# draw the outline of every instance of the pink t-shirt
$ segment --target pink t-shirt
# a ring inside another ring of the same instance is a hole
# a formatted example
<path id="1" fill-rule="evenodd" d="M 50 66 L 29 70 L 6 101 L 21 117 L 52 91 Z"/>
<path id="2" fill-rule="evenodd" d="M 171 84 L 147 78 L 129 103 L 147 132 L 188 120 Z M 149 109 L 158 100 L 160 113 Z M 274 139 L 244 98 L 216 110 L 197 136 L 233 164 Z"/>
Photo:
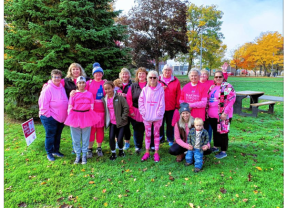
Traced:
<path id="1" fill-rule="evenodd" d="M 153 90 L 157 87 L 152 87 L 151 86 L 149 87 Z"/>
<path id="2" fill-rule="evenodd" d="M 139 85 L 141 89 L 144 89 L 142 88 L 146 86 L 146 82 L 140 83 L 139 81 Z"/>
<path id="3" fill-rule="evenodd" d="M 108 98 L 107 101 L 107 106 L 109 110 L 110 118 L 110 122 L 115 125 L 116 125 L 116 121 L 114 109 L 113 102 L 113 98 Z"/>
<path id="4" fill-rule="evenodd" d="M 94 102 L 95 100 L 94 107 L 94 111 L 99 112 L 104 112 L 104 105 L 101 99 L 96 99 L 98 91 L 99 91 L 101 85 L 102 87 L 103 94 L 102 97 L 106 96 L 105 95 L 105 92 L 103 88 L 103 85 L 105 81 L 102 80 L 98 82 L 94 80 L 90 81 L 90 80 L 86 82 L 86 89 L 93 94 Z"/>
<path id="5" fill-rule="evenodd" d="M 171 80 L 171 77 L 169 78 L 162 77 L 162 78 L 166 85 L 167 84 L 168 85 Z"/>
<path id="6" fill-rule="evenodd" d="M 205 111 L 207 100 L 207 92 L 205 91 L 205 87 L 200 83 L 199 82 L 196 86 L 192 86 L 190 82 L 183 87 L 183 88 L 181 92 L 180 103 L 184 102 L 188 103 L 191 108 L 192 108 L 191 113 L 191 114 L 194 118 L 198 117 L 204 120 L 205 122 Z"/>

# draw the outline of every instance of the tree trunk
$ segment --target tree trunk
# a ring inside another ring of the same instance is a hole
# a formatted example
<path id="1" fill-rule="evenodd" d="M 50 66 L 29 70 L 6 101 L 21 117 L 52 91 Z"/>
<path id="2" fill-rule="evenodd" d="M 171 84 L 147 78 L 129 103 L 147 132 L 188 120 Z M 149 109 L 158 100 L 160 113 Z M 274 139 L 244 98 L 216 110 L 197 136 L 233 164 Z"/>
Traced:
<path id="1" fill-rule="evenodd" d="M 191 69 L 193 60 L 192 58 L 189 58 L 188 63 L 188 68 L 187 75 Z"/>
<path id="2" fill-rule="evenodd" d="M 260 65 L 260 76 L 262 72 L 262 65 Z"/>
<path id="3" fill-rule="evenodd" d="M 155 60 L 155 69 L 158 73 L 159 75 L 159 57 L 156 57 Z"/>

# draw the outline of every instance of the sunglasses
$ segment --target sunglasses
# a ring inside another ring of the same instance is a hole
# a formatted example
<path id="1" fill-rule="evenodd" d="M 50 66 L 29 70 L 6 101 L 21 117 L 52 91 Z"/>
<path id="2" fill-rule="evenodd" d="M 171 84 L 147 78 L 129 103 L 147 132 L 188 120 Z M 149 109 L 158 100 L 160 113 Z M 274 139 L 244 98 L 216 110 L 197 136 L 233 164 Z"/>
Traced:
<path id="1" fill-rule="evenodd" d="M 52 76 L 52 78 L 57 79 L 61 79 L 61 77 L 59 76 Z"/>
<path id="2" fill-rule="evenodd" d="M 215 79 L 220 78 L 224 78 L 221 76 L 216 76 L 214 77 Z"/>
<path id="3" fill-rule="evenodd" d="M 157 79 L 157 77 L 149 77 L 149 79 Z"/>

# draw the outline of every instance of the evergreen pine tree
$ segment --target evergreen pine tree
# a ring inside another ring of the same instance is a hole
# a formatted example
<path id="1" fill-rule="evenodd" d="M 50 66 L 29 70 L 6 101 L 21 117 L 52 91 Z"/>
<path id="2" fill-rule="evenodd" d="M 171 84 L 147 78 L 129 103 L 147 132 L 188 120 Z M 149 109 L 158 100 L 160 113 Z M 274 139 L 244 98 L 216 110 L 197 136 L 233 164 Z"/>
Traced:
<path id="1" fill-rule="evenodd" d="M 49 79 L 51 70 L 56 68 L 60 70 L 65 74 L 70 64 L 75 62 L 80 64 L 86 69 L 87 76 L 92 76 L 92 66 L 94 62 L 99 62 L 105 73 L 104 79 L 112 80 L 117 77 L 120 69 L 130 63 L 130 58 L 128 54 L 129 48 L 121 47 L 116 43 L 126 40 L 126 27 L 118 24 L 114 24 L 114 19 L 119 15 L 119 11 L 113 11 L 111 5 L 114 0 L 15 0 L 12 1 L 5 1 L 4 13 L 6 22 L 5 29 L 4 43 L 5 49 L 4 75 L 5 95 L 4 101 L 5 105 L 5 112 L 14 118 L 21 119 L 26 119 L 32 117 L 37 117 L 38 111 L 37 101 L 43 84 Z"/>

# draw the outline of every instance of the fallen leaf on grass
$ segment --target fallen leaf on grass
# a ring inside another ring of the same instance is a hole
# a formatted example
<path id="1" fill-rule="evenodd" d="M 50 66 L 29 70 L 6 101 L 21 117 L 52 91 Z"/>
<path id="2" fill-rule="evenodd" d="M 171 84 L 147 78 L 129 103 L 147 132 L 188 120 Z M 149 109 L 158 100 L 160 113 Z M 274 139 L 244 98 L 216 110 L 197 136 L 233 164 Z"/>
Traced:
<path id="1" fill-rule="evenodd" d="M 279 149 L 275 149 L 275 150 L 272 151 L 275 152 L 279 151 Z"/>
<path id="2" fill-rule="evenodd" d="M 248 177 L 248 181 L 251 181 L 251 178 L 252 176 L 249 172 Z"/>
<path id="3" fill-rule="evenodd" d="M 22 202 L 18 204 L 18 207 L 26 207 L 28 205 L 26 203 Z"/>
<path id="4" fill-rule="evenodd" d="M 174 177 L 170 175 L 169 178 L 169 180 L 174 181 Z"/>
<path id="5" fill-rule="evenodd" d="M 85 169 L 80 170 L 84 172 L 85 172 Z"/>
<path id="6" fill-rule="evenodd" d="M 171 172 L 167 173 L 170 175 L 171 175 Z"/>
<path id="7" fill-rule="evenodd" d="M 107 201 L 106 203 L 105 201 L 104 206 L 107 207 L 108 205 Z"/>
<path id="8" fill-rule="evenodd" d="M 221 189 L 220 187 L 220 192 L 224 194 L 227 192 L 226 189 L 225 190 L 223 186 Z"/>
<path id="9" fill-rule="evenodd" d="M 96 202 L 98 199 L 97 197 L 93 197 L 93 198 Z"/>
<path id="10" fill-rule="evenodd" d="M 59 207 L 61 208 L 72 208 L 72 205 L 66 204 L 64 202 L 64 204 Z"/>
<path id="11" fill-rule="evenodd" d="M 127 193 L 130 192 L 128 189 L 126 191 Z"/>
<path id="12" fill-rule="evenodd" d="M 110 178 L 107 179 L 110 183 L 111 179 Z"/>
<path id="13" fill-rule="evenodd" d="M 244 157 L 247 155 L 244 153 L 239 153 Z"/>
<path id="14" fill-rule="evenodd" d="M 237 195 L 236 193 L 236 197 L 239 197 L 238 193 Z"/>
<path id="15" fill-rule="evenodd" d="M 72 196 L 74 195 L 69 195 L 68 198 L 69 202 L 70 201 L 75 199 L 76 198 Z"/>
<path id="16" fill-rule="evenodd" d="M 241 201 L 246 202 L 248 201 L 248 199 L 244 199 Z"/>
<path id="17" fill-rule="evenodd" d="M 257 167 L 255 168 L 259 170 L 262 171 L 262 168 L 260 167 Z"/>
<path id="18" fill-rule="evenodd" d="M 254 190 L 254 194 L 257 194 L 259 192 L 256 190 Z"/>
<path id="19" fill-rule="evenodd" d="M 59 202 L 63 200 L 64 198 L 65 197 L 60 197 L 62 198 L 57 199 L 57 202 Z"/>
<path id="20" fill-rule="evenodd" d="M 119 198 L 123 198 L 122 197 L 121 193 L 120 195 L 118 195 Z"/>
<path id="21" fill-rule="evenodd" d="M 105 193 L 106 193 L 106 189 L 103 189 L 102 192 Z"/>
<path id="22" fill-rule="evenodd" d="M 46 183 L 46 182 L 42 182 L 41 185 L 47 184 Z"/>
<path id="23" fill-rule="evenodd" d="M 189 205 L 191 208 L 195 208 L 194 207 L 193 203 L 189 203 Z"/>
<path id="24" fill-rule="evenodd" d="M 130 172 L 130 169 L 127 169 L 126 172 Z"/>
<path id="25" fill-rule="evenodd" d="M 95 176 L 94 175 L 90 175 L 90 177 L 94 178 Z"/>
<path id="26" fill-rule="evenodd" d="M 154 182 L 154 179 L 151 179 L 151 182 Z"/>
<path id="27" fill-rule="evenodd" d="M 89 184 L 94 184 L 96 182 L 92 181 L 89 181 Z"/>
<path id="28" fill-rule="evenodd" d="M 145 172 L 147 169 L 148 168 L 145 168 L 141 171 Z"/>

